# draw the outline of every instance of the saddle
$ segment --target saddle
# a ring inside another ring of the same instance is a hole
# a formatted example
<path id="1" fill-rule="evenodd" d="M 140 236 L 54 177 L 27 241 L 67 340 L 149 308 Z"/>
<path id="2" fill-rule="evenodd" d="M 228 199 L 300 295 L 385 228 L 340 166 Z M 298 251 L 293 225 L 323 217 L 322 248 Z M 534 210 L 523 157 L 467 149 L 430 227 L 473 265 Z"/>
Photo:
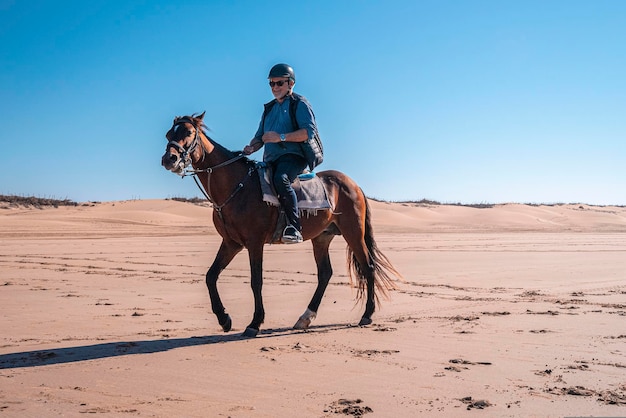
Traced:
<path id="1" fill-rule="evenodd" d="M 298 209 L 301 216 L 315 216 L 319 210 L 333 210 L 331 205 L 324 185 L 320 178 L 310 171 L 299 175 L 292 185 L 297 197 L 298 203 Z M 258 170 L 263 200 L 263 201 L 272 206 L 281 207 L 275 190 L 272 181 L 272 170 L 265 162 L 257 162 L 256 169 Z M 272 239 L 272 243 L 279 242 L 282 236 L 282 232 L 288 223 L 282 207 L 281 209 L 275 232 Z"/>

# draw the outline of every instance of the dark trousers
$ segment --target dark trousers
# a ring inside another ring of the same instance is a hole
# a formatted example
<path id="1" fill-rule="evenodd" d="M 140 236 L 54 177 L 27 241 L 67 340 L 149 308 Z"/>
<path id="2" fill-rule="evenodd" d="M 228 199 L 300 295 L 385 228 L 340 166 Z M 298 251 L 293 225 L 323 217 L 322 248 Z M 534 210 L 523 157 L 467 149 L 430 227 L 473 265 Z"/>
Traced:
<path id="1" fill-rule="evenodd" d="M 273 175 L 273 183 L 279 199 L 288 220 L 288 222 L 301 232 L 301 226 L 299 216 L 296 193 L 292 187 L 293 182 L 299 174 L 301 174 L 308 164 L 303 157 L 293 154 L 287 154 L 280 157 L 272 163 Z"/>

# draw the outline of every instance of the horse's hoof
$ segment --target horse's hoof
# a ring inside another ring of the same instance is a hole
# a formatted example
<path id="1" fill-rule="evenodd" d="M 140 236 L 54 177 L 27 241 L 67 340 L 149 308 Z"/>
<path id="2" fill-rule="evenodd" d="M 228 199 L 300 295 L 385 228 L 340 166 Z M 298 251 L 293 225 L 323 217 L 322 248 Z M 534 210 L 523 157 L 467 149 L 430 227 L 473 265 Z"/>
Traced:
<path id="1" fill-rule="evenodd" d="M 372 324 L 372 320 L 373 319 L 364 317 L 360 320 L 359 325 L 360 326 L 366 326 Z"/>
<path id="2" fill-rule="evenodd" d="M 250 338 L 255 338 L 258 334 L 259 331 L 260 330 L 249 327 L 247 327 L 245 331 L 242 333 L 243 337 Z"/>
<path id="3" fill-rule="evenodd" d="M 293 329 L 302 330 L 308 329 L 312 321 L 316 316 L 316 312 L 311 311 L 310 309 L 307 309 L 303 315 L 301 316 L 293 327 Z"/>
<path id="4" fill-rule="evenodd" d="M 299 318 L 295 325 L 294 324 L 293 329 L 299 330 L 303 330 L 308 329 L 311 323 L 311 320 L 308 318 Z"/>
<path id="5" fill-rule="evenodd" d="M 231 330 L 232 326 L 232 321 L 230 315 L 227 314 L 226 319 L 224 322 L 225 323 L 220 323 L 224 332 L 228 332 Z"/>

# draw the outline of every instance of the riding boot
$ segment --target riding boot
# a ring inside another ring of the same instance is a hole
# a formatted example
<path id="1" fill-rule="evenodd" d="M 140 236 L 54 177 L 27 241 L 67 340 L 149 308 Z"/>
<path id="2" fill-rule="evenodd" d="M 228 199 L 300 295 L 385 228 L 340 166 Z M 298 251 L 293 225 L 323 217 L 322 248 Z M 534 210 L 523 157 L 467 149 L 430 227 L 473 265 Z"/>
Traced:
<path id="1" fill-rule="evenodd" d="M 292 183 L 306 166 L 306 162 L 302 157 L 292 154 L 287 154 L 282 156 L 273 163 L 273 182 L 281 205 L 285 213 L 289 223 L 283 233 L 283 242 L 288 243 L 295 243 L 302 242 L 301 228 L 296 194 L 292 186 Z"/>
<path id="2" fill-rule="evenodd" d="M 302 242 L 301 227 L 297 204 L 297 198 L 295 192 L 292 188 L 291 192 L 287 196 L 283 195 L 279 196 L 280 201 L 287 218 L 288 224 L 283 233 L 283 237 L 282 241 L 285 243 L 297 243 Z"/>

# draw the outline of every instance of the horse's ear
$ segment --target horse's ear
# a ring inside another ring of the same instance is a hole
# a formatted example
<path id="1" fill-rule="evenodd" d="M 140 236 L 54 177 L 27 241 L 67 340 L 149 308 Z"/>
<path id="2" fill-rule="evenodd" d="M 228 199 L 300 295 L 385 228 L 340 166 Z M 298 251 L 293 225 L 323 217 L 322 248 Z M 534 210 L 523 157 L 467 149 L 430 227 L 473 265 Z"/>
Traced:
<path id="1" fill-rule="evenodd" d="M 205 115 L 206 111 L 204 111 L 199 115 L 197 117 L 198 119 L 203 120 L 203 119 Z"/>

